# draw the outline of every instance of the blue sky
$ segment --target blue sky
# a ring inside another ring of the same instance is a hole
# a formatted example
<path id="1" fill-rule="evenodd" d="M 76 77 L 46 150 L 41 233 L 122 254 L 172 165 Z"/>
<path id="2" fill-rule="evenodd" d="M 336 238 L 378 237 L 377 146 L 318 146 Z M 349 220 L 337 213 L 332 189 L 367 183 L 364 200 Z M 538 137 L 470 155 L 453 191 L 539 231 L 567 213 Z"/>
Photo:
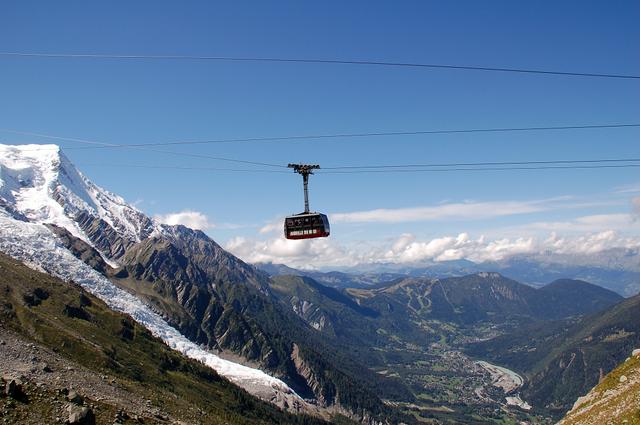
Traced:
<path id="1" fill-rule="evenodd" d="M 326 65 L 173 61 L 135 61 L 0 57 L 0 128 L 112 143 L 134 143 L 332 133 L 623 123 L 640 122 L 640 85 L 637 81 L 446 70 Z M 489 2 L 227 2 L 76 2 L 21 1 L 0 4 L 0 51 L 115 54 L 242 56 L 380 60 L 628 74 L 639 74 L 640 4 L 634 1 L 604 2 L 589 1 Z M 166 216 L 186 210 L 203 214 L 182 216 L 210 223 L 207 233 L 245 258 L 283 260 L 299 265 L 305 255 L 321 256 L 336 251 L 316 264 L 327 264 L 346 255 L 367 257 L 361 247 L 376 246 L 377 259 L 399 240 L 405 251 L 468 232 L 470 240 L 536 237 L 540 242 L 552 231 L 578 238 L 613 230 L 622 238 L 639 236 L 632 210 L 640 184 L 639 169 L 452 173 L 318 175 L 311 179 L 311 207 L 336 216 L 331 240 L 287 245 L 267 226 L 302 208 L 301 181 L 295 174 L 245 173 L 130 168 L 130 164 L 199 167 L 240 167 L 229 163 L 137 150 L 86 150 L 81 143 L 58 141 L 72 161 L 96 183 L 124 197 L 150 215 Z M 392 137 L 314 141 L 203 145 L 166 148 L 171 150 L 270 163 L 313 162 L 327 167 L 344 165 L 608 158 L 639 158 L 638 128 L 630 129 Z M 0 143 L 52 143 L 51 139 L 0 131 Z M 368 216 L 350 214 L 371 211 Z"/>

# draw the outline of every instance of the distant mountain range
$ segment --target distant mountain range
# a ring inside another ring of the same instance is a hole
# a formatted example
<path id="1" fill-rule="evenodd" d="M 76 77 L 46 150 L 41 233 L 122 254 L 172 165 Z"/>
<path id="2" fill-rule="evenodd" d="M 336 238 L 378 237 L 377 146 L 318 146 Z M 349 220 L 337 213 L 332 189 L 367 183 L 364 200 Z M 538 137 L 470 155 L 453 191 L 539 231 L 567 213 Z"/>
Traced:
<path id="1" fill-rule="evenodd" d="M 604 287 L 625 296 L 635 295 L 640 292 L 640 252 L 636 249 L 625 249 L 619 248 L 587 255 L 561 255 L 557 254 L 521 255 L 509 257 L 501 261 L 477 263 L 466 260 L 448 261 L 409 265 L 395 264 L 380 264 L 364 265 L 338 271 L 314 271 L 293 269 L 281 264 L 263 263 L 256 264 L 257 267 L 271 275 L 295 274 L 311 277 L 328 286 L 362 288 L 404 277 L 426 277 L 439 278 L 461 276 L 481 272 L 498 272 L 505 276 L 538 288 L 552 281 L 565 278 L 583 280 Z"/>

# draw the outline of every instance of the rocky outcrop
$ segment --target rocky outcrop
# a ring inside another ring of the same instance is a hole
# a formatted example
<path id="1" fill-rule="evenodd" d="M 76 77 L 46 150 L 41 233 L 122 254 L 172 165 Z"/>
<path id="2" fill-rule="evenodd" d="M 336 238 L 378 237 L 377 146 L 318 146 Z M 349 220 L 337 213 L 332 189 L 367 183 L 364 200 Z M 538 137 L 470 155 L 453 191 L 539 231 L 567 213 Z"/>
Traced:
<path id="1" fill-rule="evenodd" d="M 100 253 L 90 245 L 84 241 L 74 236 L 67 229 L 51 224 L 47 224 L 47 226 L 58 238 L 63 245 L 72 252 L 74 256 L 102 274 L 106 274 L 110 268 L 105 261 Z"/>
<path id="2" fill-rule="evenodd" d="M 24 397 L 23 384 L 20 379 L 9 379 L 6 383 L 4 389 L 4 395 L 5 395 L 14 399 L 21 399 Z"/>
<path id="3" fill-rule="evenodd" d="M 334 335 L 333 326 L 329 319 L 324 314 L 321 308 L 320 308 L 311 302 L 300 298 L 294 295 L 290 300 L 292 310 L 301 318 L 312 327 L 318 331 L 327 332 L 332 335 Z"/>
<path id="4" fill-rule="evenodd" d="M 299 375 L 303 377 L 307 384 L 316 396 L 317 403 L 324 407 L 334 404 L 334 399 L 333 394 L 324 390 L 321 381 L 314 371 L 305 361 L 302 356 L 298 345 L 293 343 L 293 350 L 292 348 L 291 358 Z"/>

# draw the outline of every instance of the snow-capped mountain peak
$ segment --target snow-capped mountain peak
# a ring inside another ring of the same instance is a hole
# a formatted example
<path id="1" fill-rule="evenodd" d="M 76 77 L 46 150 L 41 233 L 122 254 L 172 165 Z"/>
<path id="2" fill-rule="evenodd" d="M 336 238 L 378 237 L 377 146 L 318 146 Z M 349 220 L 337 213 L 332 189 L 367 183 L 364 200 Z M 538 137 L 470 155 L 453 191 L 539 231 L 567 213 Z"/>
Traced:
<path id="1" fill-rule="evenodd" d="M 79 172 L 57 145 L 0 145 L 0 206 L 18 218 L 35 223 L 50 223 L 67 229 L 71 234 L 95 246 L 89 233 L 94 220 L 100 221 L 114 229 L 118 236 L 131 243 L 138 242 L 156 231 L 160 231 L 161 226 L 134 207 L 126 203 L 124 199 L 97 186 Z M 107 259 L 113 259 L 113 254 L 97 247 Z"/>

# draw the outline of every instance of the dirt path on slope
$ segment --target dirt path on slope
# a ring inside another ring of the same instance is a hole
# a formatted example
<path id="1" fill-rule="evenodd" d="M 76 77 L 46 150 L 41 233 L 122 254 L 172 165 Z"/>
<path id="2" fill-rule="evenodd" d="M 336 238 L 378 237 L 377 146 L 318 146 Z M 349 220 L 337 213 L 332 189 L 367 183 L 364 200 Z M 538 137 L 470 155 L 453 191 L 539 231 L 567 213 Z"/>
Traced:
<path id="1" fill-rule="evenodd" d="M 68 419 L 66 394 L 70 391 L 76 391 L 84 400 L 84 405 L 92 409 L 97 419 L 97 423 L 135 423 L 156 424 L 179 423 L 157 407 L 153 406 L 151 400 L 147 400 L 121 386 L 116 378 L 106 375 L 100 375 L 74 362 L 64 358 L 47 348 L 26 340 L 19 335 L 4 328 L 0 325 L 0 376 L 4 381 L 1 386 L 13 379 L 20 380 L 25 393 L 25 401 L 14 401 L 8 397 L 0 398 L 0 418 L 6 423 L 40 424 L 45 423 L 63 423 Z"/>

